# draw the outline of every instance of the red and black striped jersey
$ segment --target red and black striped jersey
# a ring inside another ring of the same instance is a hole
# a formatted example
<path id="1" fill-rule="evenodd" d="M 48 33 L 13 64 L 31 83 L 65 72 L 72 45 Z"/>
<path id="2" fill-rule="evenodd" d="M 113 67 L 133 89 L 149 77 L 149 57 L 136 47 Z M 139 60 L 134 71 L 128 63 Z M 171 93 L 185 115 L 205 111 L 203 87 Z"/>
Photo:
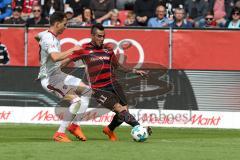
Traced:
<path id="1" fill-rule="evenodd" d="M 91 43 L 84 44 L 82 49 L 78 51 L 76 51 L 71 55 L 69 57 L 71 60 L 76 61 L 80 59 L 86 64 L 91 85 L 92 88 L 95 89 L 103 87 L 108 85 L 115 81 L 115 77 L 113 69 L 113 63 L 115 63 L 117 59 L 116 58 L 114 53 L 112 49 L 107 49 L 104 47 L 96 47 L 93 43 L 89 42 Z"/>

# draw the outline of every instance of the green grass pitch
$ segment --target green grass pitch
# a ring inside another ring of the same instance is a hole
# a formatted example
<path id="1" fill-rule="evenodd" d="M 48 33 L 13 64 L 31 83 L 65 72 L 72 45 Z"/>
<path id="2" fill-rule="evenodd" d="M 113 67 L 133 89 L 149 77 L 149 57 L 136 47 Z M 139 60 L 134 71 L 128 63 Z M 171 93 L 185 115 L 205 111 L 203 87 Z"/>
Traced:
<path id="1" fill-rule="evenodd" d="M 102 126 L 81 126 L 89 141 L 84 142 L 78 141 L 72 136 L 69 137 L 74 141 L 68 144 L 58 143 L 53 142 L 51 137 L 58 127 L 55 125 L 39 125 L 17 124 L 0 124 L 0 160 L 240 160 L 240 130 L 207 129 L 193 129 L 161 128 L 153 128 L 153 134 L 146 142 L 140 143 L 135 142 L 131 139 L 130 132 L 130 127 L 121 127 L 116 130 L 120 141 L 114 142 L 108 141 L 106 136 L 102 132 Z"/>

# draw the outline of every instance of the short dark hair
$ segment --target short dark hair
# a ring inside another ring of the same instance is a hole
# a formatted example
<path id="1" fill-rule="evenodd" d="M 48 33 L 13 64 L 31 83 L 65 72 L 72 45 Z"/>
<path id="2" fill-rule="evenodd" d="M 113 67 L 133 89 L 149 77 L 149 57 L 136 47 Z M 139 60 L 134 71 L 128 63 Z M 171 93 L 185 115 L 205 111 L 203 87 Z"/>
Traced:
<path id="1" fill-rule="evenodd" d="M 104 28 L 102 24 L 101 23 L 98 23 L 94 24 L 91 28 L 91 33 L 92 35 L 96 34 L 97 29 L 103 31 L 104 31 Z"/>
<path id="2" fill-rule="evenodd" d="M 53 13 L 50 17 L 50 24 L 51 26 L 55 24 L 57 22 L 61 22 L 65 19 L 63 18 L 66 18 L 66 16 L 63 12 L 59 11 L 57 11 Z"/>
<path id="3" fill-rule="evenodd" d="M 155 10 L 159 7 L 163 7 L 166 11 L 166 6 L 164 4 L 160 3 L 156 6 Z"/>
<path id="4" fill-rule="evenodd" d="M 237 12 L 239 13 L 240 11 L 240 9 L 236 7 L 235 6 L 232 10 L 231 15 L 232 15 Z"/>

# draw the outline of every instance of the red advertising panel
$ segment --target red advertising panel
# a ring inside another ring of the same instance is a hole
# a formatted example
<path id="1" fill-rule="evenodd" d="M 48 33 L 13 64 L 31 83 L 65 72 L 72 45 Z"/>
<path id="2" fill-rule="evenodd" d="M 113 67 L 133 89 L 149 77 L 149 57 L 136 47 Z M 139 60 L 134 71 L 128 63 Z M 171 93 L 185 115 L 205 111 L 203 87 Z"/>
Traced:
<path id="1" fill-rule="evenodd" d="M 240 65 L 239 61 L 240 57 L 240 46 L 239 44 L 240 40 L 240 36 L 239 31 L 220 31 L 214 30 L 216 31 L 210 30 L 179 30 L 174 32 L 173 37 L 173 69 L 178 69 L 211 70 L 240 70 Z"/>
<path id="2" fill-rule="evenodd" d="M 40 32 L 44 30 L 45 29 L 33 28 L 29 28 L 28 35 L 28 46 L 27 44 L 28 50 L 28 58 L 27 65 L 30 66 L 39 66 L 39 51 L 40 49 L 38 43 L 35 39 L 34 37 Z"/>
<path id="3" fill-rule="evenodd" d="M 6 65 L 19 66 L 24 66 L 24 58 L 25 60 L 24 51 L 24 28 L 0 28 L 0 42 L 5 45 L 8 51 L 9 55 L 9 59 L 10 59 L 8 64 Z"/>
<path id="4" fill-rule="evenodd" d="M 126 40 L 132 42 L 133 46 L 126 50 L 122 50 L 118 46 L 115 51 L 116 53 L 122 55 L 123 59 L 130 63 L 139 64 L 143 62 L 149 64 L 154 64 L 161 65 L 167 68 L 168 64 L 168 32 L 161 30 L 142 30 L 110 29 L 106 29 L 106 36 L 105 43 L 109 42 L 114 43 L 119 46 L 121 42 L 126 41 Z M 90 29 L 75 29 L 70 29 L 64 30 L 64 34 L 60 36 L 62 46 L 62 50 L 67 50 L 75 44 L 80 44 L 86 43 L 90 41 Z M 29 36 L 28 43 L 28 66 L 39 66 L 39 48 L 37 43 L 34 39 L 34 36 L 43 29 L 30 29 L 28 36 Z"/>

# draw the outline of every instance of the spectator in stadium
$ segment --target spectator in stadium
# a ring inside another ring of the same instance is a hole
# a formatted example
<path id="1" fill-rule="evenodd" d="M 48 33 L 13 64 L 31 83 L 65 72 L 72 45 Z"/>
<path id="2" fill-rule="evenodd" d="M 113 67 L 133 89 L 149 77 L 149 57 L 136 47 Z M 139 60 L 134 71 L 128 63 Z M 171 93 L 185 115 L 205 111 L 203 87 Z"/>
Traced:
<path id="1" fill-rule="evenodd" d="M 65 8 L 70 7 L 72 8 L 74 13 L 74 17 L 76 17 L 82 14 L 84 8 L 88 8 L 90 3 L 90 0 L 66 0 L 65 4 Z"/>
<path id="2" fill-rule="evenodd" d="M 9 54 L 7 49 L 5 45 L 1 43 L 1 40 L 0 43 L 0 65 L 4 65 L 9 63 Z M 1 37 L 1 33 L 0 35 Z"/>
<path id="3" fill-rule="evenodd" d="M 67 26 L 72 26 L 77 25 L 73 17 L 74 17 L 74 12 L 72 8 L 70 7 L 66 7 L 64 11 L 65 14 L 67 19 Z"/>
<path id="4" fill-rule="evenodd" d="M 72 17 L 73 19 L 74 13 L 74 12 L 72 8 L 70 7 L 66 7 L 64 11 L 65 15 L 66 13 L 66 17 L 68 21 L 68 24 L 70 20 L 71 22 Z"/>
<path id="5" fill-rule="evenodd" d="M 111 14 L 111 10 L 115 8 L 114 0 L 91 0 L 90 5 L 90 7 L 93 11 L 95 16 L 96 22 L 101 23 L 105 20 L 109 18 L 110 18 Z"/>
<path id="6" fill-rule="evenodd" d="M 156 17 L 153 17 L 149 19 L 148 23 L 148 27 L 168 27 L 171 22 L 165 15 L 166 15 L 166 11 L 165 6 L 161 5 L 158 5 L 156 9 Z"/>
<path id="7" fill-rule="evenodd" d="M 45 0 L 43 6 L 43 13 L 45 18 L 48 19 L 49 19 L 50 14 L 51 15 L 56 11 L 62 11 L 63 13 L 64 9 L 64 4 L 63 0 Z"/>
<path id="8" fill-rule="evenodd" d="M 10 17 L 12 13 L 12 9 L 11 2 L 13 1 L 9 0 L 0 0 L 0 23 L 2 23 L 6 17 Z"/>
<path id="9" fill-rule="evenodd" d="M 198 23 L 199 20 L 204 19 L 204 18 L 206 15 L 209 9 L 209 4 L 207 0 L 186 0 L 185 5 L 185 9 L 187 13 L 187 16 L 188 20 L 192 22 L 193 23 Z"/>
<path id="10" fill-rule="evenodd" d="M 235 8 L 232 10 L 231 17 L 227 23 L 226 24 L 226 28 L 233 29 L 240 29 L 240 9 L 239 8 Z"/>
<path id="11" fill-rule="evenodd" d="M 13 9 L 13 13 L 11 17 L 10 18 L 5 20 L 4 23 L 5 24 L 25 24 L 26 22 L 21 18 L 21 14 L 22 10 L 20 7 L 17 7 Z"/>
<path id="12" fill-rule="evenodd" d="M 192 28 L 193 26 L 193 24 L 186 19 L 185 18 L 185 12 L 183 8 L 176 8 L 174 12 L 174 20 L 172 24 L 171 22 L 170 26 L 173 28 Z"/>
<path id="13" fill-rule="evenodd" d="M 117 26 L 121 26 L 121 23 L 119 19 L 119 11 L 116 9 L 112 9 L 111 12 L 110 18 L 106 20 L 103 21 L 103 26 L 111 26 L 112 27 Z"/>
<path id="14" fill-rule="evenodd" d="M 199 26 L 197 27 L 202 28 L 214 28 L 218 27 L 217 24 L 216 19 L 215 21 L 213 12 L 209 11 L 205 17 L 205 19 L 204 20 L 200 20 L 199 22 Z"/>
<path id="15" fill-rule="evenodd" d="M 214 12 L 214 17 L 218 24 L 223 25 L 226 23 L 226 19 L 231 18 L 231 12 L 234 6 L 234 0 L 209 0 L 209 10 L 210 10 Z"/>
<path id="16" fill-rule="evenodd" d="M 132 11 L 128 11 L 127 17 L 124 23 L 125 26 L 138 26 L 138 23 L 136 21 L 136 14 Z"/>
<path id="17" fill-rule="evenodd" d="M 22 12 L 21 17 L 25 20 L 26 20 L 31 17 L 32 11 L 33 6 L 38 5 L 39 5 L 39 0 L 22 0 Z"/>
<path id="18" fill-rule="evenodd" d="M 152 17 L 154 17 L 155 13 L 155 9 L 156 9 L 158 2 L 157 0 L 136 0 L 134 7 L 134 11 L 136 15 L 136 19 L 137 23 L 141 26 L 147 26 L 148 19 Z"/>
<path id="19" fill-rule="evenodd" d="M 90 26 L 96 23 L 94 16 L 94 14 L 91 8 L 84 8 L 82 15 L 82 25 L 80 26 Z"/>
<path id="20" fill-rule="evenodd" d="M 38 25 L 44 25 L 49 24 L 49 22 L 46 18 L 42 17 L 42 9 L 40 5 L 35 5 L 37 6 L 33 6 L 33 11 L 32 9 L 33 14 L 33 18 L 29 18 L 27 21 L 27 26 Z"/>
<path id="21" fill-rule="evenodd" d="M 64 12 L 66 15 L 67 21 L 68 19 L 67 24 L 69 26 L 81 26 L 82 24 L 82 17 L 80 16 L 74 17 L 74 12 L 72 8 L 70 7 L 66 7 Z"/>

